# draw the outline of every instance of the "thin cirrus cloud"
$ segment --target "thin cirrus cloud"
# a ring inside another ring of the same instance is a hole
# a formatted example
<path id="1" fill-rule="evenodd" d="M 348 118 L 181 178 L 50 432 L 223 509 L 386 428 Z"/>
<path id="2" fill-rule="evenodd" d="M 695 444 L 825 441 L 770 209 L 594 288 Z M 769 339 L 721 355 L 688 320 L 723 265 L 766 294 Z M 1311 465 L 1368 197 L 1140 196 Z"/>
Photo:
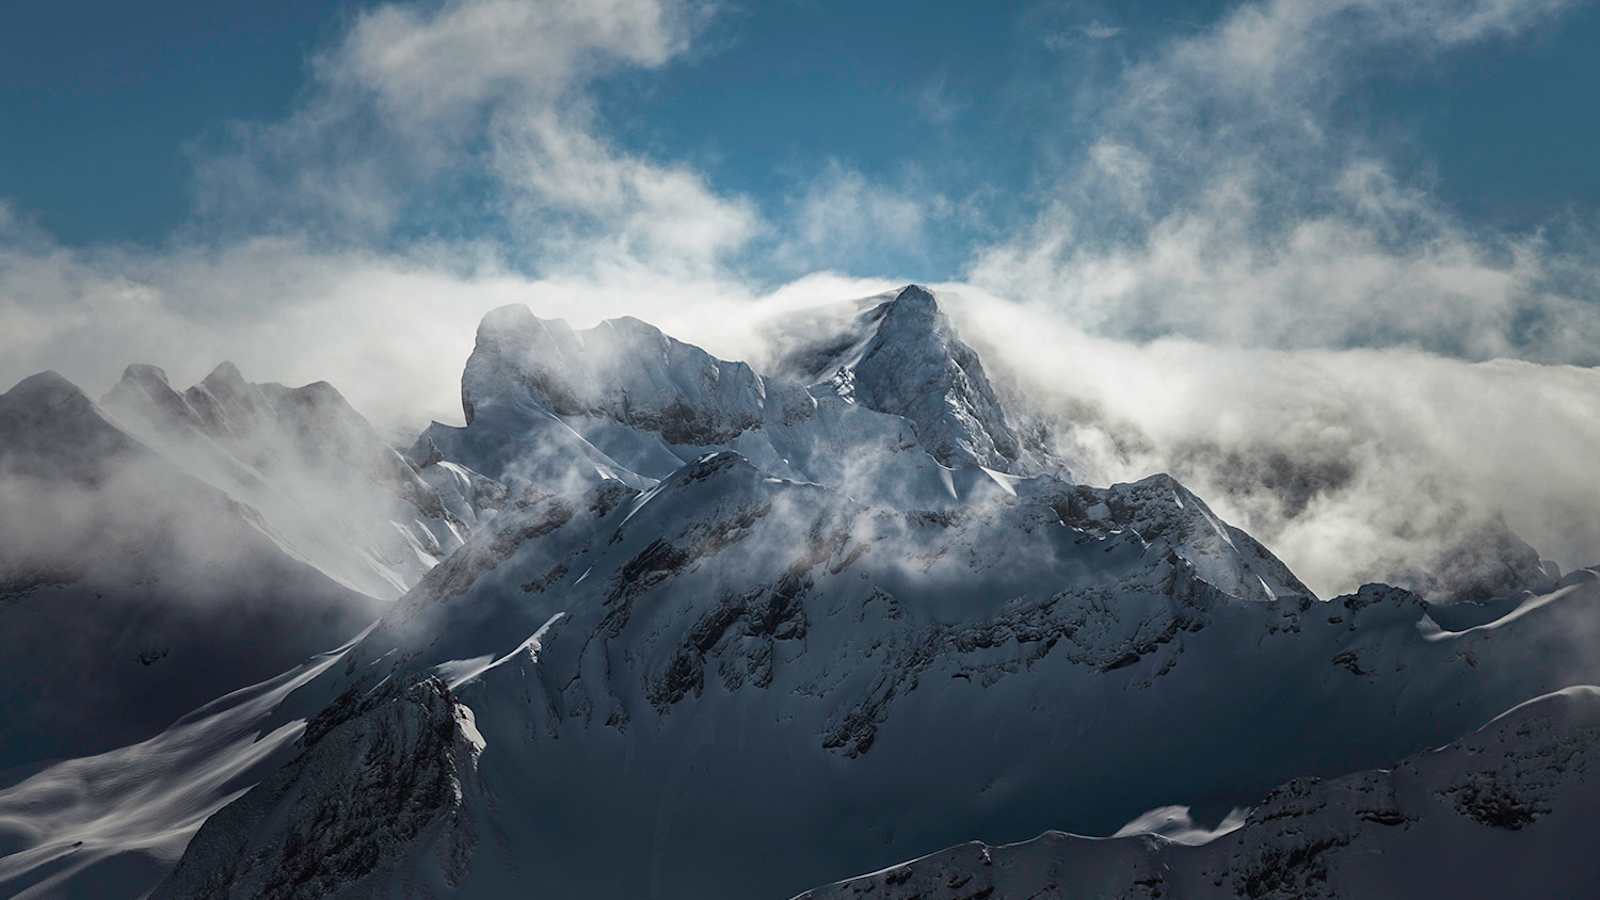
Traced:
<path id="1" fill-rule="evenodd" d="M 1031 218 L 972 243 L 963 274 L 946 292 L 995 365 L 1072 423 L 1062 436 L 1084 475 L 1097 481 L 1175 469 L 1326 593 L 1385 573 L 1400 546 L 1414 557 L 1442 551 L 1466 523 L 1499 516 L 1568 566 L 1600 559 L 1600 538 L 1582 514 L 1600 502 L 1585 486 L 1594 411 L 1590 372 L 1568 366 L 1473 362 L 1498 357 L 1592 365 L 1600 338 L 1594 266 L 1535 235 L 1491 235 L 1460 221 L 1422 188 L 1404 183 L 1372 137 L 1341 128 L 1334 108 L 1374 53 L 1404 52 L 1421 60 L 1551 27 L 1569 4 L 1552 0 L 1261 0 L 1136 56 L 1096 102 L 1082 150 L 1041 159 Z M 415 426 L 423 416 L 458 417 L 456 383 L 480 314 L 509 301 L 585 325 L 607 315 L 636 314 L 724 356 L 761 359 L 766 320 L 783 309 L 880 291 L 897 279 L 855 279 L 829 268 L 885 274 L 872 261 L 925 257 L 936 225 L 984 216 L 960 186 L 868 177 L 820 134 L 817 166 L 785 202 L 764 207 L 687 164 L 625 148 L 594 97 L 595 82 L 617 72 L 651 73 L 685 60 L 716 10 L 707 4 L 661 0 L 568 4 L 459 0 L 435 6 L 389 3 L 365 11 L 311 61 L 303 102 L 282 121 L 235 124 L 222 142 L 196 146 L 196 220 L 158 249 L 64 246 L 0 205 L 0 381 L 53 367 L 98 392 L 131 360 L 158 362 L 187 384 L 226 356 L 254 380 L 331 380 L 376 420 Z M 1512 441 L 1480 442 L 1485 415 L 1509 417 L 1539 463 L 1535 479 Z M 959 138 L 958 99 L 941 87 L 925 112 Z M 1287 489 L 1242 490 L 1240 472 L 1271 471 Z M 1083 40 L 1119 37 L 1119 26 L 1091 21 L 1076 32 Z M 1396 518 L 1397 497 L 1415 514 Z"/>

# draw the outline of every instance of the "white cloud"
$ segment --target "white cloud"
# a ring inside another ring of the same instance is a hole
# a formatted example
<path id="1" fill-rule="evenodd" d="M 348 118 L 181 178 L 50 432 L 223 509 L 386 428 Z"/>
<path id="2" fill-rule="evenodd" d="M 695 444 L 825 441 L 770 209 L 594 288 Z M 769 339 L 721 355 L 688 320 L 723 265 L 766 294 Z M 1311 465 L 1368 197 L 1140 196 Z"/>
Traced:
<path id="1" fill-rule="evenodd" d="M 315 57 L 307 101 L 280 123 L 236 125 L 230 146 L 197 151 L 200 209 L 205 223 L 238 224 L 244 233 L 314 231 L 327 238 L 356 243 L 379 239 L 419 218 L 423 226 L 483 230 L 487 221 L 502 223 L 525 256 L 604 265 L 626 264 L 616 257 L 652 256 L 680 268 L 705 268 L 760 233 L 759 217 L 748 200 L 718 194 L 697 171 L 619 149 L 607 140 L 588 93 L 595 80 L 625 68 L 659 68 L 679 57 L 709 12 L 693 0 L 607 0 L 591 3 L 455 0 L 436 6 L 385 4 L 360 13 L 343 36 Z"/>
<path id="2" fill-rule="evenodd" d="M 1544 0 L 1270 0 L 1238 7 L 1211 29 L 1179 40 L 1125 72 L 1099 120 L 1096 138 L 1080 162 L 1056 179 L 1032 225 L 978 252 L 969 271 L 973 281 L 999 293 L 1056 305 L 1100 333 L 1144 339 L 1167 334 L 1255 346 L 1414 346 L 1477 358 L 1505 355 L 1557 360 L 1600 361 L 1600 306 L 1573 296 L 1572 281 L 1592 287 L 1572 258 L 1556 255 L 1540 237 L 1482 234 L 1458 222 L 1425 193 L 1398 183 L 1377 147 L 1334 122 L 1334 104 L 1375 52 L 1428 53 L 1532 28 L 1566 5 Z"/>
<path id="3" fill-rule="evenodd" d="M 966 108 L 967 104 L 954 97 L 949 87 L 947 74 L 942 74 L 924 84 L 916 93 L 913 99 L 918 112 L 931 124 L 942 127 L 951 125 Z"/>
<path id="4" fill-rule="evenodd" d="M 1568 568 L 1600 561 L 1600 485 L 1590 475 L 1600 430 L 1600 370 L 1509 361 L 1476 363 L 1403 349 L 1298 350 L 1240 349 L 1175 338 L 1140 344 L 1089 335 L 1066 313 L 997 298 L 969 285 L 944 286 L 963 332 L 979 347 L 992 374 L 1013 380 L 1018 395 L 1068 421 L 1063 447 L 1080 477 L 1094 484 L 1133 479 L 1168 470 L 1183 479 L 1223 516 L 1261 539 L 1317 591 L 1329 596 L 1437 556 L 1468 537 L 1474 527 L 1501 514 L 1517 533 Z"/>
<path id="5" fill-rule="evenodd" d="M 487 103 L 498 100 L 533 110 L 548 106 L 589 79 L 618 66 L 659 67 L 684 51 L 703 10 L 671 0 L 591 0 L 581 3 L 531 3 L 512 0 L 454 0 L 436 8 L 389 4 L 361 13 L 342 42 L 319 58 L 318 74 L 331 91 L 371 91 L 387 118 L 408 130 L 460 124 Z"/>
<path id="6" fill-rule="evenodd" d="M 1418 60 L 1548 24 L 1568 3 L 1533 0 L 1268 0 L 1237 6 L 1212 28 L 1176 40 L 1127 70 L 1103 97 L 1087 151 L 1049 182 L 1036 220 L 974 256 L 967 293 L 1010 297 L 1023 305 L 984 301 L 966 323 L 1027 378 L 1028 392 L 1076 422 L 1068 448 L 1090 479 L 1132 478 L 1156 470 L 1174 470 L 1229 516 L 1267 542 L 1319 591 L 1340 590 L 1439 552 L 1475 524 L 1501 514 L 1527 539 L 1568 566 L 1600 560 L 1600 531 L 1589 522 L 1600 499 L 1586 474 L 1600 419 L 1600 380 L 1594 370 L 1510 362 L 1468 363 L 1500 357 L 1595 364 L 1600 357 L 1600 269 L 1581 253 L 1558 253 L 1540 234 L 1502 235 L 1467 226 L 1425 191 L 1398 179 L 1380 147 L 1336 118 L 1336 103 L 1384 52 Z"/>
<path id="7" fill-rule="evenodd" d="M 777 258 L 803 269 L 814 266 L 864 261 L 885 253 L 922 254 L 925 250 L 929 225 L 950 213 L 954 204 L 939 191 L 919 189 L 912 178 L 908 187 L 897 187 L 868 177 L 833 160 L 807 183 L 805 191 L 792 206 L 788 232 L 776 251 Z"/>
<path id="8" fill-rule="evenodd" d="M 751 202 L 716 195 L 700 174 L 685 166 L 654 163 L 616 150 L 586 127 L 575 127 L 573 116 L 551 113 L 519 119 L 495 130 L 492 167 L 505 189 L 521 233 L 538 236 L 556 266 L 625 264 L 631 260 L 647 260 L 667 271 L 701 272 L 755 237 L 761 228 L 759 215 Z"/>

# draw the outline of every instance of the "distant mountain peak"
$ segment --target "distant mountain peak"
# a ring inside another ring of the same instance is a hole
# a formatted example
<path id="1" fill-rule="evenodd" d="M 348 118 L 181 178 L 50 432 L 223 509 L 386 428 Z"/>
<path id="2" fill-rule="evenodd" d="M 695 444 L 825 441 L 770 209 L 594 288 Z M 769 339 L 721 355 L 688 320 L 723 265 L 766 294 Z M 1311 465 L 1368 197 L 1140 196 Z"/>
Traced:
<path id="1" fill-rule="evenodd" d="M 759 404 L 764 391 L 761 380 L 745 363 L 719 360 L 697 347 L 671 338 L 652 325 L 631 317 L 611 319 L 578 333 L 563 320 L 538 319 L 526 306 L 505 306 L 489 312 L 479 326 L 476 345 L 462 376 L 463 411 L 469 425 L 490 407 L 522 408 L 562 415 L 597 415 L 660 433 L 674 443 L 712 443 L 730 438 L 760 421 Z"/>
<path id="2" fill-rule="evenodd" d="M 898 291 L 889 306 L 896 309 L 915 312 L 921 314 L 935 314 L 940 311 L 935 297 L 931 291 L 920 285 L 912 283 L 907 285 Z"/>
<path id="3" fill-rule="evenodd" d="M 54 370 L 46 370 L 22 379 L 4 395 L 10 402 L 16 404 L 61 401 L 71 401 L 79 398 L 88 399 L 76 385 Z"/>
<path id="4" fill-rule="evenodd" d="M 73 479 L 86 483 L 100 480 L 108 463 L 143 451 L 141 447 L 107 420 L 92 400 L 73 383 L 55 371 L 45 371 L 25 378 L 0 397 L 0 474 L 17 472 L 37 476 Z"/>
<path id="5" fill-rule="evenodd" d="M 241 385 L 246 383 L 238 367 L 230 361 L 222 361 L 203 380 L 202 384 L 237 384 Z"/>
<path id="6" fill-rule="evenodd" d="M 127 383 L 142 384 L 149 384 L 154 383 L 170 387 L 170 382 L 166 372 L 161 368 L 152 364 L 134 363 L 126 367 L 120 381 Z"/>
<path id="7" fill-rule="evenodd" d="M 909 419 L 929 452 L 945 466 L 978 465 L 1009 472 L 1022 473 L 1046 468 L 1024 447 L 985 372 L 979 355 L 959 337 L 929 288 L 910 283 L 854 318 L 840 330 L 800 347 L 779 362 L 780 369 L 862 406 Z"/>
<path id="8" fill-rule="evenodd" d="M 164 370 L 154 365 L 136 363 L 127 366 L 121 379 L 103 398 L 102 403 L 115 414 L 145 416 L 172 422 L 182 421 L 198 427 L 201 421 L 199 414 L 184 396 L 172 388 Z"/>

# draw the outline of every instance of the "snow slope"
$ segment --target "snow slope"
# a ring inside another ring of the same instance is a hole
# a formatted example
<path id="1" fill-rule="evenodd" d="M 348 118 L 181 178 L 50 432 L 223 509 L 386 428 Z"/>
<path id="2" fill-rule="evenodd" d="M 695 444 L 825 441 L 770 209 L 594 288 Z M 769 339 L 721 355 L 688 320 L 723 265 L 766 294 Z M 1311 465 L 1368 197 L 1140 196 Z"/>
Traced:
<path id="1" fill-rule="evenodd" d="M 876 900 L 962 900 L 975 897 L 1194 898 L 1544 897 L 1600 896 L 1600 863 L 1591 852 L 1595 810 L 1600 809 L 1600 687 L 1574 686 L 1522 703 L 1471 734 L 1437 750 L 1412 756 L 1390 769 L 1365 771 L 1330 780 L 1296 779 L 1275 790 L 1228 831 L 1173 838 L 1152 832 L 1139 822 L 1110 840 L 1051 832 L 1024 843 L 996 846 L 974 842 L 800 895 L 805 900 L 870 897 Z"/>
<path id="2" fill-rule="evenodd" d="M 323 654 L 281 675 L 223 696 L 188 714 L 154 737 L 106 752 L 49 765 L 19 783 L 0 790 L 0 893 L 17 898 L 90 898 L 143 896 L 159 882 L 205 819 L 292 755 L 294 743 L 304 729 L 303 721 L 287 722 L 267 730 L 263 724 L 288 694 L 341 659 L 342 649 Z"/>
<path id="3" fill-rule="evenodd" d="M 101 404 L 117 423 L 182 469 L 261 513 L 264 526 L 287 548 L 347 586 L 383 599 L 393 599 L 463 540 L 482 512 L 491 511 L 496 498 L 455 484 L 472 473 L 423 475 L 383 441 L 376 431 L 328 382 L 318 382 L 298 388 L 246 382 L 233 364 L 222 363 L 200 383 L 180 393 L 171 387 L 164 372 L 153 366 L 132 364 Z"/>
<path id="4" fill-rule="evenodd" d="M 378 745 L 401 755 L 386 767 L 434 772 L 431 813 L 404 807 L 417 824 L 339 876 L 318 873 L 316 895 L 405 896 L 421 883 L 440 896 L 495 896 L 533 876 L 554 897 L 786 896 L 845 871 L 870 869 L 975 835 L 1010 841 L 1053 827 L 1108 833 L 1142 810 L 1169 804 L 1246 804 L 1295 775 L 1348 773 L 1449 740 L 1505 706 L 1595 672 L 1588 647 L 1572 639 L 1574 621 L 1591 621 L 1597 575 L 1585 570 L 1511 620 L 1456 634 L 1437 628 L 1416 596 L 1380 585 L 1324 604 L 1306 595 L 1237 597 L 1203 579 L 1176 530 L 1148 542 L 1130 527 L 1089 531 L 1064 523 L 1054 503 L 1018 496 L 953 513 L 904 512 L 863 505 L 822 486 L 774 479 L 734 453 L 702 456 L 645 493 L 618 482 L 515 503 L 431 573 L 350 653 L 351 664 L 311 682 L 285 705 L 291 718 L 323 709 L 348 735 L 209 820 L 158 897 L 204 896 L 245 866 L 253 884 L 290 884 L 305 856 L 296 821 L 319 809 L 360 842 L 377 812 L 401 807 L 407 794 L 351 800 L 345 776 Z M 420 693 L 447 740 L 414 742 L 403 708 Z M 1146 502 L 1180 500 L 1165 485 Z"/>
<path id="5" fill-rule="evenodd" d="M 861 499 L 902 508 L 950 507 L 1008 488 L 1014 474 L 1066 470 L 1018 443 L 975 354 L 953 334 L 931 295 L 913 286 L 881 304 L 850 338 L 862 346 L 817 364 L 858 373 L 860 391 L 757 374 L 745 363 L 720 360 L 635 318 L 609 320 L 579 332 L 560 320 L 540 320 L 522 305 L 505 306 L 485 316 L 461 381 L 466 427 L 431 424 L 411 452 L 411 459 L 443 458 L 512 484 L 566 490 L 613 478 L 642 490 L 705 452 L 733 449 L 773 476 L 830 485 Z"/>
<path id="6" fill-rule="evenodd" d="M 989 381 L 977 353 L 959 338 L 931 292 L 918 285 L 909 285 L 893 293 L 869 299 L 867 308 L 842 328 L 828 329 L 796 346 L 775 363 L 777 370 L 814 386 L 813 391 L 831 393 L 871 409 L 907 418 L 914 424 L 919 440 L 936 459 L 949 466 L 980 465 L 1009 472 L 1030 473 L 1061 467 L 1039 444 L 1030 445 L 1018 434 Z"/>
<path id="7" fill-rule="evenodd" d="M 1600 572 L 1539 573 L 1533 588 L 1451 605 L 1380 584 L 1322 602 L 1267 550 L 1167 475 L 1104 488 L 1076 485 L 1004 405 L 929 293 L 913 286 L 869 302 L 780 361 L 773 377 L 710 355 L 631 318 L 580 331 L 512 305 L 486 316 L 462 380 L 465 427 L 431 425 L 407 454 L 409 467 L 468 532 L 339 659 L 302 680 L 251 727 L 262 736 L 308 722 L 288 761 L 207 819 L 152 897 L 478 897 L 525 893 L 593 897 L 775 897 L 975 838 L 1003 845 L 1058 828 L 1109 835 L 1149 810 L 1249 808 L 1291 778 L 1346 776 L 1456 739 L 1520 700 L 1600 678 L 1593 652 Z M 1156 839 L 1070 842 L 1086 867 L 1123 876 Z M 1228 838 L 1172 812 L 1161 838 L 1209 848 Z M 228 456 L 259 474 L 272 469 L 229 449 Z M 1264 835 L 1259 815 L 1234 833 Z"/>
<path id="8" fill-rule="evenodd" d="M 282 549 L 263 528 L 256 512 L 183 472 L 115 426 L 80 390 L 52 372 L 27 378 L 0 397 L 0 683 L 0 785 L 13 782 L 47 760 L 96 753 L 150 737 L 192 709 L 227 692 L 272 677 L 320 650 L 343 643 L 377 617 L 381 603 L 338 584 Z"/>

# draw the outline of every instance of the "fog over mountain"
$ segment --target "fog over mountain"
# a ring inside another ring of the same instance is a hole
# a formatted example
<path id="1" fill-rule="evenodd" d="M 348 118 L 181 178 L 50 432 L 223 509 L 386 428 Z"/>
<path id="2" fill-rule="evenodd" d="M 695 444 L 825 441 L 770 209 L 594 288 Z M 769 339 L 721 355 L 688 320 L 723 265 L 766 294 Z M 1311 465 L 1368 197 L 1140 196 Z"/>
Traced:
<path id="1" fill-rule="evenodd" d="M 40 47 L 5 44 L 0 110 L 40 131 L 12 143 L 19 173 L 89 155 L 153 173 L 112 197 L 63 183 L 49 196 L 0 172 L 0 794 L 0 895 L 33 898 L 746 897 L 813 898 L 1591 896 L 1600 884 L 1585 849 L 1600 728 L 1600 240 L 1600 187 L 1557 164 L 1600 134 L 1553 106 L 1590 63 L 1570 45 L 1600 28 L 1600 12 L 1570 0 L 1241 0 L 1203 11 L 1029 4 L 1003 10 L 777 5 L 737 10 L 696 0 L 383 2 L 224 28 L 142 13 L 117 45 L 63 43 L 47 9 L 21 25 Z M 110 139 L 70 128 L 153 90 L 176 122 L 205 108 L 217 72 L 227 107 L 173 139 L 162 116 Z M 181 173 L 156 174 L 138 141 L 167 140 Z M 249 84 L 275 58 L 292 60 L 293 84 Z M 179 85 L 157 77 L 170 58 L 198 68 Z"/>
<path id="2" fill-rule="evenodd" d="M 1002 842 L 1049 831 L 1160 833 L 1161 807 L 1236 810 L 1226 829 L 1193 828 L 1199 844 L 1262 820 L 1278 782 L 1368 769 L 1456 738 L 1524 699 L 1596 681 L 1594 571 L 1563 573 L 1501 524 L 1438 560 L 1410 559 L 1410 589 L 1377 584 L 1324 600 L 1269 550 L 1169 474 L 1101 488 L 1081 481 L 1054 451 L 1073 421 L 1025 406 L 1026 391 L 1000 385 L 929 289 L 915 285 L 809 312 L 768 372 L 717 358 L 633 318 L 579 331 L 514 304 L 486 314 L 460 380 L 465 426 L 431 424 L 403 454 L 385 449 L 331 386 L 250 386 L 228 365 L 181 395 L 156 370 L 133 366 L 100 407 L 51 372 L 7 393 L 7 469 L 54 522 L 71 507 L 58 490 L 108 506 L 80 514 L 102 551 L 83 569 L 82 535 L 23 533 L 13 543 L 6 633 L 26 636 L 9 658 L 32 706 L 15 708 L 11 786 L 0 791 L 0 814 L 15 844 L 0 873 L 14 890 L 92 895 L 115 876 L 162 896 L 297 896 L 502 895 L 532 866 L 555 894 L 779 896 L 979 835 Z M 292 565 L 323 581 L 319 631 L 252 624 L 248 658 L 262 668 L 228 683 L 207 654 L 239 624 L 308 600 L 312 589 L 260 568 Z M 389 606 L 336 585 L 333 576 L 388 559 L 371 541 L 387 527 L 415 565 L 380 568 L 408 590 Z M 30 664 L 27 648 L 50 646 L 96 603 L 113 638 L 90 660 Z M 50 726 L 48 709 L 96 697 L 114 683 L 117 704 L 145 715 L 111 733 Z M 1536 779 L 1537 796 L 1495 794 L 1478 827 L 1540 817 L 1563 794 Z M 211 508 L 164 488 L 168 513 L 118 487 L 153 483 L 134 462 L 186 479 Z M 1290 890 L 1312 878 L 1269 839 L 1249 877 Z M 106 669 L 132 637 L 139 667 L 180 677 L 193 696 Z M 288 505 L 306 486 L 318 468 L 316 497 L 345 496 L 336 530 L 306 531 L 329 514 Z M 1392 822 L 1338 823 L 1346 843 Z M 1544 755 L 1518 732 L 1510 765 Z M 418 542 L 436 532 L 460 537 L 430 557 Z M 948 883 L 976 878 L 953 856 Z M 1169 745 L 1181 734 L 1186 765 L 1172 766 Z M 331 650 L 303 667 L 307 639 Z M 139 419 L 148 446 L 115 423 Z M 240 689 L 166 725 L 180 709 Z M 1350 882 L 1389 877 L 1357 865 Z M 182 641 L 154 622 L 184 621 Z"/>

